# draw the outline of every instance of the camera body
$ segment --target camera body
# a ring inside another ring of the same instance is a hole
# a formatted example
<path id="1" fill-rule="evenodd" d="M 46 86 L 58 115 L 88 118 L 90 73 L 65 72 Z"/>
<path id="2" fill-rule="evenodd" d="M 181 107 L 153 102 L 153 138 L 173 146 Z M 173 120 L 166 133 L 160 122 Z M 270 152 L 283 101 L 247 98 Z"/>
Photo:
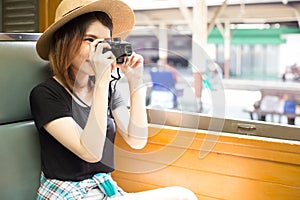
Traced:
<path id="1" fill-rule="evenodd" d="M 111 47 L 111 49 L 105 48 L 103 49 L 103 53 L 107 52 L 108 51 L 112 51 L 112 52 L 116 58 L 116 62 L 119 63 L 123 63 L 124 61 L 124 57 L 129 56 L 132 54 L 132 47 L 131 43 L 124 41 L 121 40 L 121 38 L 111 38 L 113 39 L 108 38 L 110 39 L 105 39 L 103 42 L 109 43 Z"/>

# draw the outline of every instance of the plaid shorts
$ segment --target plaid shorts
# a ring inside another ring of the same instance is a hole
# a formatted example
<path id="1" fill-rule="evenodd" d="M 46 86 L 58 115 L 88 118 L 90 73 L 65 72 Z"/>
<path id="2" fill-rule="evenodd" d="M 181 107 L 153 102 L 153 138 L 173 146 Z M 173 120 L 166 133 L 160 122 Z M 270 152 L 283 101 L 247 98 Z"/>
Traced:
<path id="1" fill-rule="evenodd" d="M 72 181 L 62 181 L 55 179 L 47 179 L 42 172 L 41 174 L 40 185 L 38 190 L 36 199 L 39 200 L 76 200 L 83 199 L 91 189 L 98 188 L 104 195 L 104 200 L 108 197 L 114 197 L 123 196 L 124 192 L 117 185 L 115 181 L 114 182 L 109 173 L 99 173 L 95 175 L 91 178 L 83 180 L 78 182 Z"/>

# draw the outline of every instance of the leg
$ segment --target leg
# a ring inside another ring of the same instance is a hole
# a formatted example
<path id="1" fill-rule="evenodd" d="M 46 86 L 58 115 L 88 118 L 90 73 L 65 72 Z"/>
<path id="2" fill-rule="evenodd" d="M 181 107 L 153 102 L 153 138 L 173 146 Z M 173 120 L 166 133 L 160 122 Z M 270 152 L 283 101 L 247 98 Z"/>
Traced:
<path id="1" fill-rule="evenodd" d="M 259 117 L 259 120 L 264 121 L 266 121 L 266 115 L 265 114 L 261 114 Z"/>
<path id="2" fill-rule="evenodd" d="M 161 188 L 157 189 L 140 192 L 134 193 L 127 193 L 125 196 L 121 197 L 113 198 L 111 199 L 118 200 L 197 200 L 197 198 L 195 194 L 191 191 L 190 190 L 183 187 L 176 186 L 172 186 L 172 187 Z"/>
<path id="3" fill-rule="evenodd" d="M 203 87 L 202 82 L 202 73 L 198 72 L 193 72 L 194 81 L 194 85 L 195 93 L 198 109 L 199 112 L 202 112 L 202 101 L 201 103 L 202 91 Z"/>
<path id="4" fill-rule="evenodd" d="M 249 112 L 250 116 L 250 119 L 253 120 L 254 119 L 253 116 L 253 112 Z"/>
<path id="5" fill-rule="evenodd" d="M 176 94 L 173 94 L 173 108 L 177 108 L 178 105 L 177 98 Z"/>
<path id="6" fill-rule="evenodd" d="M 288 124 L 291 125 L 295 125 L 295 118 L 293 117 L 288 117 Z"/>

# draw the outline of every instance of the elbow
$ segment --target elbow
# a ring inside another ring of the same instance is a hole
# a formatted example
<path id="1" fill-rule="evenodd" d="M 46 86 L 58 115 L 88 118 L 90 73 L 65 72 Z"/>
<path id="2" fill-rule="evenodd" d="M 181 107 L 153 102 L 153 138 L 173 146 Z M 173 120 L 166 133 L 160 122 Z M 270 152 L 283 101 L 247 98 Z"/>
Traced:
<path id="1" fill-rule="evenodd" d="M 83 139 L 81 142 L 82 146 L 81 151 L 81 156 L 78 156 L 82 159 L 87 162 L 91 163 L 95 163 L 99 162 L 102 158 L 103 148 L 100 148 L 104 146 L 104 141 L 102 145 L 96 144 L 92 144 L 91 146 L 91 143 L 87 145 Z"/>
<path id="2" fill-rule="evenodd" d="M 82 159 L 87 162 L 91 163 L 95 163 L 99 162 L 102 158 L 102 155 L 97 156 L 93 155 L 89 154 L 91 155 L 86 156 L 83 158 Z"/>
<path id="3" fill-rule="evenodd" d="M 95 163 L 99 162 L 102 158 L 102 153 L 100 153 L 96 154 L 91 151 L 91 149 L 87 148 L 83 145 L 84 148 L 82 152 L 81 151 L 81 156 L 79 156 L 81 159 L 87 162 L 91 163 Z M 98 150 L 99 153 L 102 150 Z"/>
<path id="4" fill-rule="evenodd" d="M 147 142 L 147 139 L 136 139 L 132 140 L 129 144 L 132 149 L 136 149 L 137 150 L 142 149 L 146 146 Z"/>
<path id="5" fill-rule="evenodd" d="M 136 146 L 135 147 L 134 149 L 138 150 L 142 149 L 146 146 L 147 142 L 146 140 L 145 142 Z"/>
<path id="6" fill-rule="evenodd" d="M 148 128 L 146 127 L 138 129 L 134 129 L 134 131 L 131 129 L 130 133 L 128 137 L 127 143 L 129 144 L 131 148 L 136 149 L 142 149 L 147 145 L 148 137 Z M 139 135 L 135 135 L 134 133 L 139 133 Z"/>

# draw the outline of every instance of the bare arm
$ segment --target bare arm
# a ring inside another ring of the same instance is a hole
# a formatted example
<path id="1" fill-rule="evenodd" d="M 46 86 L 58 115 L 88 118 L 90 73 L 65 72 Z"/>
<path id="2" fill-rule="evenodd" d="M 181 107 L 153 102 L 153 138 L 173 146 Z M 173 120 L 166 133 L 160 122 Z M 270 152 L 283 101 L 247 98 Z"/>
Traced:
<path id="1" fill-rule="evenodd" d="M 129 84 L 130 94 L 130 114 L 128 110 L 124 105 L 113 110 L 113 114 L 117 125 L 118 130 L 124 139 L 132 148 L 139 149 L 143 148 L 146 145 L 148 136 L 148 128 L 146 111 L 145 100 L 145 95 L 146 93 L 144 88 L 142 88 L 143 62 L 143 58 L 137 54 L 133 54 L 121 67 L 122 71 L 124 72 Z"/>
<path id="2" fill-rule="evenodd" d="M 62 144 L 71 151 L 79 157 L 84 160 L 88 162 L 97 162 L 101 159 L 102 153 L 103 148 L 106 136 L 107 110 L 107 96 L 108 86 L 99 84 L 99 86 L 94 88 L 94 92 L 93 101 L 88 119 L 85 128 L 82 130 L 80 126 L 75 122 L 73 118 L 69 117 L 65 117 L 56 119 L 46 124 L 44 127 L 48 132 Z M 94 103 L 97 98 L 101 98 L 103 101 L 99 104 Z"/>

